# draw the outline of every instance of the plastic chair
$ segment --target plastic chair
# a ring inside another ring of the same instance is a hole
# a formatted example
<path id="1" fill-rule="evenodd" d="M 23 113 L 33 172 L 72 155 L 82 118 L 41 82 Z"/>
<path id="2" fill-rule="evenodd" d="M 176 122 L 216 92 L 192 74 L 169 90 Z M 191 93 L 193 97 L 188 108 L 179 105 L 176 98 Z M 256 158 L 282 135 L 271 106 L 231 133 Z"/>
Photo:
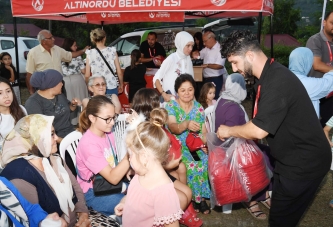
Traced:
<path id="1" fill-rule="evenodd" d="M 113 128 L 114 128 L 114 132 L 115 138 L 116 148 L 121 160 L 125 155 L 126 154 L 126 150 L 124 138 L 126 130 L 126 120 L 127 114 L 120 114 L 118 117 L 116 122 Z"/>
<path id="2" fill-rule="evenodd" d="M 75 167 L 76 167 L 76 151 L 80 138 L 81 140 L 82 134 L 82 133 L 78 131 L 74 131 L 70 133 L 65 137 L 64 137 L 60 144 L 59 149 L 60 155 L 65 162 L 65 157 L 66 149 L 69 154 L 72 160 Z"/>
<path id="3" fill-rule="evenodd" d="M 214 106 L 209 106 L 211 107 L 206 108 L 204 112 L 205 112 L 205 123 L 207 131 L 208 132 L 213 132 L 213 130 L 212 130 L 215 126 L 213 124 L 213 119 L 212 121 Z"/>
<path id="4" fill-rule="evenodd" d="M 214 132 L 215 125 L 213 125 L 213 116 L 214 106 L 211 106 L 205 109 L 205 123 L 207 131 L 208 132 Z M 228 214 L 232 213 L 232 204 L 227 204 L 222 206 L 222 212 L 226 214 Z M 212 195 L 211 196 L 212 198 Z"/>

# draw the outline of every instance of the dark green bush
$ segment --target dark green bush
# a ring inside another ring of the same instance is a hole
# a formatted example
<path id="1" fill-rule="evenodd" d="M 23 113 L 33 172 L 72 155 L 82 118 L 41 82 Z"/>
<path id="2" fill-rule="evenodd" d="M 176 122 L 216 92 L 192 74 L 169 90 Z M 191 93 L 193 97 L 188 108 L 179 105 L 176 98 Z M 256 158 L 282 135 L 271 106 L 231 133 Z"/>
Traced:
<path id="1" fill-rule="evenodd" d="M 290 53 L 297 47 L 291 46 L 287 46 L 279 44 L 275 44 L 277 45 L 274 45 L 273 53 L 275 61 L 276 61 L 282 64 L 287 67 L 288 67 L 289 63 L 289 57 Z M 271 57 L 271 53 L 270 48 L 268 48 L 262 47 L 263 52 L 269 57 Z"/>

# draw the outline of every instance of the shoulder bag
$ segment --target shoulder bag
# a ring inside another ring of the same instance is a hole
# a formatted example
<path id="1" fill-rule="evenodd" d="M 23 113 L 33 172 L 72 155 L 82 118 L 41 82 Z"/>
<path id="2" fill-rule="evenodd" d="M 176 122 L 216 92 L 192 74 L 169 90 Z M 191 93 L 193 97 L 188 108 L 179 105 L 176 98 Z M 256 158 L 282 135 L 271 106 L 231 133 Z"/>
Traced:
<path id="1" fill-rule="evenodd" d="M 117 194 L 122 192 L 123 182 L 123 180 L 121 180 L 118 184 L 114 185 L 107 181 L 104 177 L 99 174 L 94 174 L 89 178 L 91 179 L 87 180 L 82 179 L 78 171 L 77 170 L 77 174 L 81 180 L 88 183 L 93 182 L 93 191 L 95 196 L 100 196 L 104 195 Z M 118 158 L 115 153 L 113 147 L 109 138 L 108 135 L 106 135 L 109 141 L 113 156 L 114 156 L 115 164 L 117 167 L 118 163 Z"/>
<path id="2" fill-rule="evenodd" d="M 117 74 L 115 73 L 114 72 L 109 64 L 106 60 L 104 56 L 98 48 L 96 47 L 97 52 L 98 52 L 104 61 L 107 66 L 111 72 L 115 77 L 117 81 L 118 87 L 120 83 L 119 82 L 119 78 Z"/>

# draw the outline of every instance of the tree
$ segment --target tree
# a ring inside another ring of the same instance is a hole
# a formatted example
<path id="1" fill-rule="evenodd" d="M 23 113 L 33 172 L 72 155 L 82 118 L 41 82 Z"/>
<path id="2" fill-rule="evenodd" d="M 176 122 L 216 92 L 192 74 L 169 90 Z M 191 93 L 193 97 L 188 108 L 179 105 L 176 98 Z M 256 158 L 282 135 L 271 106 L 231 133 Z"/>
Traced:
<path id="1" fill-rule="evenodd" d="M 297 29 L 298 29 L 297 22 L 301 20 L 301 18 L 300 9 L 296 9 L 294 8 L 295 2 L 295 0 L 275 0 L 274 3 L 273 27 L 273 34 L 289 34 L 293 36 L 295 36 Z M 270 32 L 270 19 L 271 18 L 268 17 L 264 18 L 263 27 L 263 33 L 265 34 L 269 34 Z"/>

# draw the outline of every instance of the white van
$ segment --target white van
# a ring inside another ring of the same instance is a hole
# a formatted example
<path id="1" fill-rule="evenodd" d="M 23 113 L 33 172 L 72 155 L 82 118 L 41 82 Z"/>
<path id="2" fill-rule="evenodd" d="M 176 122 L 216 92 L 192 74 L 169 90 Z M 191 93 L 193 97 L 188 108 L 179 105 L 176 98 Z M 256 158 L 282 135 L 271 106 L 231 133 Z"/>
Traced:
<path id="1" fill-rule="evenodd" d="M 139 49 L 141 43 L 147 39 L 148 33 L 152 31 L 157 33 L 157 40 L 164 48 L 167 54 L 167 56 L 175 51 L 174 40 L 177 33 L 183 30 L 183 27 L 178 27 L 174 28 L 162 28 L 146 30 L 130 32 L 123 35 L 111 43 L 109 46 L 113 46 L 116 47 L 117 52 L 119 59 L 121 68 L 125 68 L 130 65 L 130 56 L 131 52 L 135 49 Z M 185 27 L 185 30 L 193 35 L 197 32 L 201 32 L 203 28 L 199 27 Z"/>
<path id="2" fill-rule="evenodd" d="M 26 72 L 26 66 L 27 56 L 30 49 L 38 45 L 39 41 L 35 38 L 23 37 L 17 37 L 18 45 L 19 71 L 20 77 L 25 76 Z M 13 64 L 17 69 L 16 64 L 15 45 L 15 41 L 13 36 L 0 36 L 0 53 L 5 52 L 7 52 L 11 55 Z"/>

